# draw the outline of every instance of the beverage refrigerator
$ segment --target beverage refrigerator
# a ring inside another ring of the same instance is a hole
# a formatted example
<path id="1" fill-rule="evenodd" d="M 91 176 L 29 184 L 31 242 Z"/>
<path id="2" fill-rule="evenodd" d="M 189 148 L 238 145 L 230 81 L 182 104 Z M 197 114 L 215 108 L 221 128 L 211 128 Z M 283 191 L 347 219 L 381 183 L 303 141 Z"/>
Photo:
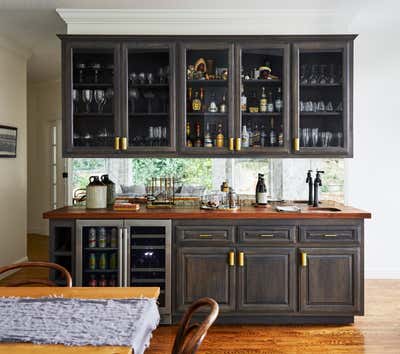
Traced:
<path id="1" fill-rule="evenodd" d="M 141 287 L 152 286 L 160 287 L 160 295 L 158 300 L 162 323 L 170 323 L 171 319 L 171 221 L 167 220 L 79 220 L 77 224 L 76 237 L 76 255 L 75 259 L 76 279 L 75 286 L 91 286 L 95 287 L 114 286 L 126 287 L 135 286 Z"/>

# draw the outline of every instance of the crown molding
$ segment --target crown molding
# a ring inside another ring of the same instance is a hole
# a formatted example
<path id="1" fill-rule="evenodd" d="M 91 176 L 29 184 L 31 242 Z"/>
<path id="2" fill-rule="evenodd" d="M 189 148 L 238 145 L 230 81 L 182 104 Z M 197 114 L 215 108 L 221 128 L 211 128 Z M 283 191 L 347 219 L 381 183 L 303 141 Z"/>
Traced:
<path id="1" fill-rule="evenodd" d="M 69 34 L 183 34 L 274 34 L 278 25 L 280 35 L 284 27 L 284 33 L 308 33 L 311 28 L 317 29 L 320 33 L 324 32 L 329 33 L 340 30 L 343 34 L 347 29 L 348 17 L 338 12 L 323 10 L 296 10 L 232 9 L 173 9 L 154 10 L 150 9 L 56 9 L 59 16 L 66 22 Z"/>
<path id="2" fill-rule="evenodd" d="M 8 50 L 21 57 L 25 60 L 27 60 L 31 57 L 32 53 L 30 50 L 20 45 L 19 45 L 12 41 L 4 37 L 0 37 L 0 48 L 3 48 Z"/>

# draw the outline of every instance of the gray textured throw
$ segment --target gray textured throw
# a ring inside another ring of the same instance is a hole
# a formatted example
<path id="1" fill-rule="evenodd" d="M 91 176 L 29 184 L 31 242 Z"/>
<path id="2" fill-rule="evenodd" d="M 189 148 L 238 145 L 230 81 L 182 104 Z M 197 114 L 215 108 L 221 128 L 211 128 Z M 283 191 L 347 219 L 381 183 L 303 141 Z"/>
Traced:
<path id="1" fill-rule="evenodd" d="M 160 317 L 155 299 L 138 298 L 132 299 L 105 300 L 71 299 L 54 297 L 36 298 L 0 298 L 0 342 L 30 342 L 38 344 L 61 344 L 75 346 L 91 345 L 96 346 L 108 345 L 113 346 L 128 346 L 133 348 L 135 354 L 142 354 L 149 344 L 152 332 L 158 325 Z"/>

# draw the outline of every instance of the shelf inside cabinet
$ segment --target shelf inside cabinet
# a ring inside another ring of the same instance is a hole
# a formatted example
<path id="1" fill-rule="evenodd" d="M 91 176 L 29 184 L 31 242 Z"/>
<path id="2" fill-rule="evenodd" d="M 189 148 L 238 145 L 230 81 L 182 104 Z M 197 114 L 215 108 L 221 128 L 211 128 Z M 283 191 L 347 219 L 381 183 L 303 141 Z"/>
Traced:
<path id="1" fill-rule="evenodd" d="M 131 113 L 130 112 L 129 117 L 147 117 L 145 116 L 151 117 L 164 116 L 168 116 L 169 114 L 170 113 L 163 112 L 145 113 L 141 113 L 137 112 L 139 113 Z"/>
<path id="2" fill-rule="evenodd" d="M 303 116 L 309 116 L 316 117 L 320 116 L 322 117 L 326 116 L 335 117 L 341 117 L 342 113 L 343 112 L 300 112 L 300 115 Z"/>
<path id="3" fill-rule="evenodd" d="M 187 113 L 187 116 L 216 116 L 221 117 L 226 116 L 230 113 L 223 113 L 217 112 L 219 113 L 203 112 L 198 113 L 190 112 L 192 113 Z"/>
<path id="4" fill-rule="evenodd" d="M 116 248 L 106 247 L 102 248 L 96 247 L 95 248 L 85 247 L 85 251 L 101 252 L 102 251 L 117 251 L 120 249 Z"/>
<path id="5" fill-rule="evenodd" d="M 252 117 L 269 116 L 281 116 L 282 114 L 282 112 L 260 112 L 254 113 L 242 112 L 242 115 L 246 117 Z"/>
<path id="6" fill-rule="evenodd" d="M 76 112 L 78 113 L 74 113 L 74 117 L 85 117 L 102 118 L 110 118 L 114 117 L 114 115 L 113 113 L 95 112 Z"/>
<path id="7" fill-rule="evenodd" d="M 94 269 L 96 270 L 85 269 L 84 272 L 87 273 L 116 273 L 120 270 L 116 269 Z"/>
<path id="8" fill-rule="evenodd" d="M 192 85 L 197 85 L 202 86 L 200 85 L 208 86 L 219 85 L 217 86 L 226 85 L 228 84 L 228 80 L 217 79 L 213 80 L 203 80 L 199 79 L 201 80 L 186 80 L 187 84 Z"/>
<path id="9" fill-rule="evenodd" d="M 146 83 L 142 84 L 134 84 L 129 85 L 129 88 L 167 88 L 169 87 L 169 83 L 156 83 L 148 84 L 150 83 Z"/>
<path id="10" fill-rule="evenodd" d="M 329 84 L 329 83 L 327 84 L 300 84 L 300 87 L 307 88 L 316 88 L 333 87 L 342 87 L 342 84 L 338 83 Z"/>
<path id="11" fill-rule="evenodd" d="M 272 80 L 258 79 L 249 79 L 247 80 L 243 79 L 242 82 L 244 84 L 277 84 L 281 84 L 282 82 L 282 80 L 278 80 L 270 79 Z"/>
<path id="12" fill-rule="evenodd" d="M 109 88 L 115 86 L 111 83 L 73 83 L 73 87 L 76 89 L 93 89 L 100 88 L 98 89 L 105 88 Z"/>
<path id="13" fill-rule="evenodd" d="M 136 272 L 165 272 L 165 268 L 151 268 L 137 267 L 133 267 L 131 270 L 131 271 Z"/>

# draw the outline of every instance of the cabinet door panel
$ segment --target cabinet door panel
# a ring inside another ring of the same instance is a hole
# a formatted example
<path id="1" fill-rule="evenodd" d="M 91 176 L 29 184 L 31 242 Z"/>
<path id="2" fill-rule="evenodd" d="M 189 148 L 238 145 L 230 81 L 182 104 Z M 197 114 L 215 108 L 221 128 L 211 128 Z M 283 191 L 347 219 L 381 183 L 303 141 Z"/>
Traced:
<path id="1" fill-rule="evenodd" d="M 300 273 L 300 308 L 301 312 L 314 313 L 319 313 L 323 312 L 332 313 L 346 313 L 357 314 L 360 310 L 360 287 L 361 281 L 360 276 L 360 250 L 356 248 L 308 248 L 310 249 L 300 249 L 307 254 L 307 266 L 301 266 Z"/>
<path id="2" fill-rule="evenodd" d="M 260 310 L 268 312 L 290 312 L 295 310 L 295 303 L 296 285 L 295 278 L 296 274 L 295 269 L 295 249 L 271 248 L 241 248 L 238 252 L 244 252 L 244 266 L 239 265 L 239 311 L 258 311 Z"/>
<path id="3" fill-rule="evenodd" d="M 189 305 L 199 298 L 206 297 L 210 297 L 214 299 L 219 303 L 221 311 L 233 311 L 235 308 L 235 267 L 229 266 L 228 262 L 229 252 L 234 251 L 230 248 L 210 248 L 206 247 L 198 248 L 191 248 L 187 247 L 178 249 L 177 286 L 177 297 L 176 299 L 178 311 L 185 311 Z"/>

